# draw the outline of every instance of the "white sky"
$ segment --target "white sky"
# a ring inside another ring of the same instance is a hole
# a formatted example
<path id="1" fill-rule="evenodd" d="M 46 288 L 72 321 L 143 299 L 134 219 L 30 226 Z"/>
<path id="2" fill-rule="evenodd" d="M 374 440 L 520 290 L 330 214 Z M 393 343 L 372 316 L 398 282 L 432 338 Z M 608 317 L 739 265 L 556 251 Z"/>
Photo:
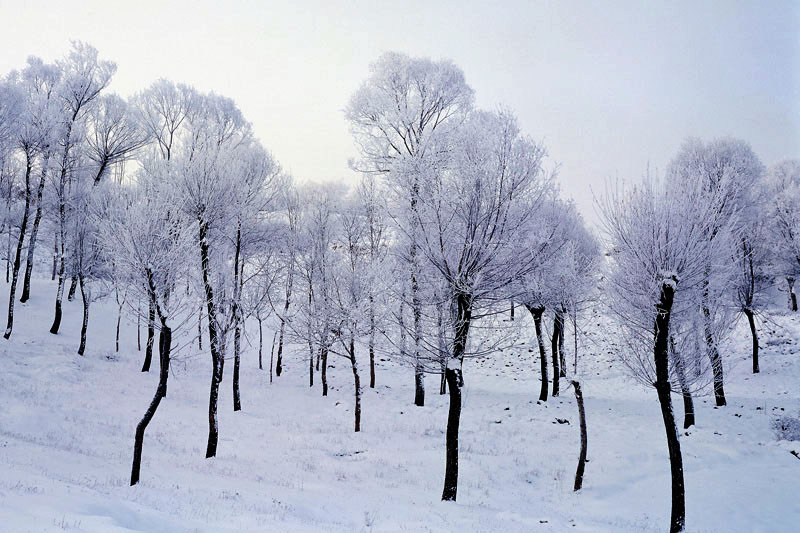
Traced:
<path id="1" fill-rule="evenodd" d="M 518 2 L 436 1 L 154 2 L 150 0 L 86 2 L 31 2 L 0 0 L 0 74 L 23 66 L 28 54 L 52 60 L 67 52 L 70 38 L 87 41 L 119 66 L 111 89 L 128 97 L 160 76 L 230 96 L 236 101 L 264 144 L 298 180 L 353 179 L 346 161 L 356 153 L 341 109 L 368 72 L 368 65 L 383 51 L 394 50 L 417 56 L 451 59 L 463 69 L 481 107 L 507 106 L 516 112 L 526 133 L 545 141 L 552 159 L 561 163 L 560 179 L 565 196 L 574 198 L 588 219 L 594 219 L 590 186 L 599 191 L 607 178 L 638 179 L 648 166 L 662 170 L 686 136 L 712 137 L 730 135 L 748 140 L 766 165 L 787 157 L 800 157 L 800 2 L 711 2 Z"/>

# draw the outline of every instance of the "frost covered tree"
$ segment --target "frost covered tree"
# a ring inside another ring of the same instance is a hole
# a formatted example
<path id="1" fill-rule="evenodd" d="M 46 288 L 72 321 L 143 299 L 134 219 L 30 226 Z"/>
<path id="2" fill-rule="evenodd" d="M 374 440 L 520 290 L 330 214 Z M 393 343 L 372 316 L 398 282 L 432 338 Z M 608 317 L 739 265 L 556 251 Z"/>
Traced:
<path id="1" fill-rule="evenodd" d="M 608 307 L 623 329 L 626 346 L 619 354 L 625 367 L 641 383 L 656 388 L 666 433 L 671 468 L 672 508 L 670 531 L 682 531 L 685 526 L 685 495 L 682 456 L 671 398 L 672 388 L 687 388 L 687 380 L 697 377 L 683 371 L 684 366 L 671 346 L 684 330 L 674 326 L 695 318 L 700 305 L 710 305 L 708 295 L 716 278 L 709 278 L 709 265 L 719 268 L 730 261 L 734 220 L 725 216 L 724 205 L 729 199 L 725 194 L 708 194 L 707 184 L 700 180 L 685 183 L 680 187 L 648 177 L 641 185 L 626 191 L 611 188 L 601 206 L 603 222 L 612 246 L 612 267 L 607 288 Z M 706 324 L 706 333 L 716 333 Z"/>
<path id="2" fill-rule="evenodd" d="M 778 274 L 786 278 L 788 286 L 790 299 L 790 307 L 793 311 L 797 311 L 797 300 L 794 290 L 794 282 L 800 274 L 800 160 L 785 160 L 771 167 L 767 175 L 766 184 L 767 195 L 770 199 L 767 209 L 767 215 L 768 225 L 771 230 L 767 235 L 771 236 L 770 242 L 775 243 L 774 254 L 775 267 Z"/>
<path id="3" fill-rule="evenodd" d="M 415 405 L 424 406 L 423 329 L 423 303 L 420 285 L 422 262 L 419 248 L 421 235 L 420 196 L 424 181 L 429 180 L 430 162 L 440 157 L 433 148 L 438 137 L 445 136 L 461 124 L 472 105 L 474 91 L 466 84 L 462 71 L 451 62 L 409 57 L 400 53 L 390 52 L 382 55 L 371 67 L 371 74 L 351 98 L 346 110 L 346 116 L 362 156 L 356 168 L 365 172 L 382 174 L 395 193 L 397 210 L 393 217 L 407 237 L 407 250 L 403 254 L 407 261 L 410 281 L 410 303 L 412 317 L 413 357 L 415 364 Z"/>
<path id="4" fill-rule="evenodd" d="M 713 199 L 719 213 L 712 219 L 720 226 L 709 228 L 708 239 L 713 240 L 719 236 L 722 227 L 730 224 L 733 231 L 741 232 L 753 224 L 741 215 L 743 208 L 751 203 L 754 188 L 763 174 L 763 166 L 748 144 L 738 139 L 723 138 L 704 143 L 698 139 L 688 139 L 669 165 L 668 172 L 671 185 L 678 187 L 693 187 L 695 181 L 702 185 L 703 194 Z M 708 264 L 704 297 L 700 304 L 702 312 L 705 338 L 708 346 L 714 380 L 714 393 L 717 406 L 727 405 L 724 390 L 724 368 L 722 356 L 719 352 L 718 343 L 712 334 L 713 322 L 717 319 L 710 313 L 715 304 L 713 300 L 719 297 L 710 290 L 712 277 L 721 275 L 714 271 L 714 265 Z"/>
<path id="5" fill-rule="evenodd" d="M 433 152 L 449 155 L 442 165 L 430 165 L 425 168 L 426 179 L 421 182 L 420 207 L 421 250 L 443 281 L 449 302 L 452 341 L 445 373 L 450 398 L 446 438 L 446 466 L 442 500 L 456 500 L 458 484 L 458 439 L 464 381 L 462 370 L 463 361 L 469 350 L 468 342 L 472 324 L 498 302 L 507 300 L 514 281 L 527 273 L 537 262 L 537 251 L 520 249 L 517 245 L 524 237 L 529 225 L 551 186 L 542 168 L 544 149 L 521 134 L 514 117 L 509 112 L 473 112 L 461 128 L 450 136 L 439 138 Z"/>

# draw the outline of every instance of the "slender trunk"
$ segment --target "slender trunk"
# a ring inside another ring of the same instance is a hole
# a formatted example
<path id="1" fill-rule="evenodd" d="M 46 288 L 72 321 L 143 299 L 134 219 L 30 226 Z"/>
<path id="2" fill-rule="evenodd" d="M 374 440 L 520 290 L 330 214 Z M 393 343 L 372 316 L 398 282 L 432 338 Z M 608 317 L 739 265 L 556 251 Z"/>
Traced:
<path id="1" fill-rule="evenodd" d="M 234 412 L 241 410 L 240 389 L 239 373 L 240 367 L 241 320 L 239 301 L 241 290 L 240 264 L 241 251 L 241 231 L 239 222 L 237 229 L 234 262 L 234 300 L 233 304 L 234 336 L 234 351 L 233 388 L 233 404 Z"/>
<path id="2" fill-rule="evenodd" d="M 558 347 L 560 364 L 559 369 L 560 373 L 560 377 L 567 377 L 566 369 L 567 365 L 565 360 L 566 358 L 564 346 L 565 328 L 566 330 L 564 316 L 565 318 L 566 308 L 562 306 L 561 311 L 556 313 L 561 317 L 559 318 L 560 324 L 559 343 Z"/>
<path id="3" fill-rule="evenodd" d="M 212 377 L 209 398 L 209 433 L 206 454 L 206 458 L 215 457 L 218 443 L 218 424 L 217 409 L 219 386 L 222 380 L 224 363 L 224 357 L 223 346 L 218 337 L 216 314 L 216 309 L 213 290 L 210 279 L 209 246 L 207 239 L 208 225 L 202 218 L 199 225 L 199 237 L 201 260 L 201 267 L 207 310 L 209 337 L 209 344 L 212 360 Z"/>
<path id="4" fill-rule="evenodd" d="M 675 346 L 674 339 L 670 335 L 670 348 L 677 372 L 678 378 L 680 384 L 684 407 L 684 430 L 695 424 L 695 416 L 692 395 L 687 382 L 685 370 L 685 366 L 682 353 L 678 352 Z"/>
<path id="5" fill-rule="evenodd" d="M 293 283 L 293 269 L 290 263 L 288 268 L 287 279 L 287 283 L 285 296 L 284 311 L 280 318 L 279 339 L 275 370 L 275 375 L 280 376 L 282 372 L 282 357 L 284 340 L 285 320 L 285 316 L 287 315 L 290 305 Z"/>
<path id="6" fill-rule="evenodd" d="M 309 355 L 309 387 L 313 387 L 314 381 L 314 354 L 313 349 L 311 349 Z M 326 391 L 322 391 L 325 392 L 326 394 Z"/>
<path id="7" fill-rule="evenodd" d="M 655 387 L 657 391 L 667 438 L 671 471 L 672 506 L 670 526 L 670 533 L 683 532 L 685 525 L 685 496 L 682 459 L 680 444 L 671 401 L 671 389 L 668 366 L 669 362 L 669 348 L 668 344 L 670 315 L 674 294 L 674 285 L 665 281 L 662 285 L 660 300 L 657 306 L 657 313 L 655 323 L 654 359 L 656 374 Z"/>
<path id="8" fill-rule="evenodd" d="M 354 431 L 359 432 L 361 428 L 361 394 L 360 379 L 355 354 L 354 336 L 351 333 L 349 347 L 351 366 L 354 379 L 355 398 L 354 415 Z"/>
<path id="9" fill-rule="evenodd" d="M 202 305 L 198 313 L 198 349 L 200 350 L 204 349 L 202 347 Z"/>
<path id="10" fill-rule="evenodd" d="M 30 156 L 26 154 L 26 166 L 25 183 L 26 189 L 24 210 L 18 238 L 17 248 L 12 270 L 12 277 L 8 307 L 7 326 L 4 335 L 4 339 L 9 339 L 13 329 L 15 294 L 18 278 L 25 235 L 27 229 L 30 207 L 31 198 L 30 183 L 30 175 L 33 162 Z"/>
<path id="11" fill-rule="evenodd" d="M 711 319 L 710 310 L 705 304 L 702 309 L 704 320 L 704 333 L 712 369 L 715 400 L 717 406 L 726 406 L 726 400 L 724 390 L 724 373 L 721 356 L 714 341 L 711 326 Z"/>
<path id="12" fill-rule="evenodd" d="M 440 391 L 440 395 L 446 394 L 446 375 L 447 353 L 445 342 L 444 325 L 442 303 L 437 304 L 437 320 L 438 342 L 438 349 L 441 368 Z"/>
<path id="13" fill-rule="evenodd" d="M 151 302 L 149 305 L 146 346 L 144 363 L 141 372 L 149 372 L 152 359 L 152 354 L 154 334 L 155 312 L 154 306 Z"/>
<path id="14" fill-rule="evenodd" d="M 271 350 L 270 361 L 270 383 L 274 382 L 273 381 L 273 359 L 275 348 L 275 344 L 277 332 L 275 332 L 273 336 L 272 346 Z"/>
<path id="15" fill-rule="evenodd" d="M 78 351 L 78 355 L 84 355 L 86 344 L 86 338 L 88 326 L 89 310 L 90 301 L 89 298 L 88 291 L 86 290 L 84 276 L 79 274 L 79 284 L 81 293 L 83 308 L 83 318 L 80 337 L 80 345 Z"/>
<path id="16" fill-rule="evenodd" d="M 10 275 L 11 253 L 12 247 L 11 243 L 12 239 L 11 230 L 11 226 L 9 223 L 8 229 L 7 240 L 6 263 L 6 283 L 8 284 L 10 281 Z M 54 272 L 55 270 L 55 261 L 54 263 Z"/>
<path id="17" fill-rule="evenodd" d="M 46 171 L 49 159 L 49 150 L 45 153 L 40 180 L 37 189 L 37 205 L 30 236 L 27 252 L 27 260 L 23 283 L 23 288 L 20 302 L 24 303 L 30 298 L 30 283 L 34 259 L 34 252 L 40 223 L 42 215 L 43 192 L 46 181 Z"/>
<path id="18" fill-rule="evenodd" d="M 581 446 L 579 459 L 574 482 L 574 491 L 579 491 L 582 487 L 585 466 L 587 454 L 587 429 L 584 405 L 583 397 L 580 384 L 577 380 L 572 380 L 572 384 L 574 389 L 579 413 L 581 440 Z"/>
<path id="19" fill-rule="evenodd" d="M 411 191 L 411 225 L 410 234 L 411 238 L 410 251 L 412 311 L 414 332 L 415 391 L 414 405 L 419 406 L 424 406 L 425 399 L 424 376 L 421 360 L 422 330 L 422 304 L 420 296 L 418 279 L 420 270 L 417 241 L 418 222 L 417 215 L 417 206 L 419 194 L 419 185 L 418 180 L 415 176 Z"/>
<path id="20" fill-rule="evenodd" d="M 790 310 L 797 312 L 798 308 L 796 295 L 793 289 L 795 279 L 792 277 L 786 277 L 787 281 L 789 290 L 790 298 Z"/>
<path id="21" fill-rule="evenodd" d="M 259 333 L 259 339 L 258 360 L 259 370 L 263 370 L 262 357 L 263 339 L 262 324 L 262 320 L 259 315 L 257 317 Z"/>
<path id="22" fill-rule="evenodd" d="M 69 153 L 71 146 L 71 133 L 75 118 L 78 113 L 74 113 L 72 121 L 68 124 L 64 139 L 65 140 L 57 191 L 59 219 L 59 251 L 58 284 L 56 296 L 54 320 L 49 331 L 53 334 L 58 334 L 62 316 L 62 301 L 65 282 L 65 263 L 66 259 L 65 254 L 66 230 L 66 193 L 65 188 L 67 184 L 67 177 L 69 165 Z"/>
<path id="23" fill-rule="evenodd" d="M 544 307 L 540 306 L 535 307 L 531 306 L 526 306 L 533 317 L 540 356 L 541 380 L 541 387 L 539 399 L 541 401 L 547 401 L 548 395 L 548 379 L 547 360 L 544 342 L 543 339 L 541 325 L 541 318 L 544 311 Z"/>
<path id="24" fill-rule="evenodd" d="M 512 300 L 510 307 L 510 320 L 513 321 L 515 320 L 515 304 Z"/>
<path id="25" fill-rule="evenodd" d="M 166 396 L 166 389 L 169 372 L 168 373 L 171 345 L 171 330 L 163 322 L 159 338 L 160 355 L 162 362 L 157 389 L 150 405 L 136 428 L 134 448 L 134 455 L 131 476 L 131 487 L 139 482 L 144 433 L 148 425 L 154 416 L 162 398 Z"/>
<path id="26" fill-rule="evenodd" d="M 572 319 L 573 327 L 574 349 L 574 370 L 573 374 L 577 376 L 578 358 L 578 347 L 577 324 L 577 312 L 574 306 L 573 309 L 573 321 Z"/>
<path id="27" fill-rule="evenodd" d="M 72 275 L 69 289 L 68 294 L 68 301 L 73 301 L 75 294 L 77 289 L 78 283 L 77 275 Z"/>
<path id="28" fill-rule="evenodd" d="M 115 352 L 118 353 L 119 351 L 119 343 L 120 329 L 122 309 L 122 305 L 120 304 L 119 297 L 118 289 L 115 289 L 115 293 L 116 299 L 118 306 L 118 315 L 116 324 L 115 343 Z"/>
<path id="29" fill-rule="evenodd" d="M 457 321 L 455 327 L 452 356 L 447 362 L 446 377 L 450 397 L 446 435 L 446 463 L 444 485 L 442 497 L 442 501 L 455 501 L 457 496 L 458 478 L 458 449 L 459 429 L 462 401 L 463 375 L 461 367 L 467 343 L 471 321 L 472 301 L 469 295 L 459 294 L 456 296 L 457 310 Z"/>
<path id="30" fill-rule="evenodd" d="M 322 361 L 321 382 L 322 380 L 322 395 L 326 397 L 328 393 L 327 370 L 327 363 L 328 349 L 327 345 L 323 345 L 320 349 L 320 353 Z"/>
<path id="31" fill-rule="evenodd" d="M 758 336 L 754 319 L 754 315 L 753 311 L 749 309 L 745 309 L 744 312 L 748 319 L 752 338 L 752 370 L 754 374 L 759 372 L 759 345 Z"/>
<path id="32" fill-rule="evenodd" d="M 370 380 L 369 384 L 370 388 L 375 388 L 375 355 L 374 351 L 375 343 L 375 331 L 376 327 L 375 323 L 374 302 L 374 297 L 370 291 L 369 298 L 369 338 L 368 345 L 370 365 Z"/>
<path id="33" fill-rule="evenodd" d="M 54 235 L 54 242 L 53 257 L 51 277 L 51 281 L 55 281 L 57 270 L 58 246 L 58 235 L 57 231 Z"/>
<path id="34" fill-rule="evenodd" d="M 319 372 L 320 370 L 320 361 L 322 353 L 321 349 L 317 351 L 317 354 L 315 360 L 315 370 Z"/>
<path id="35" fill-rule="evenodd" d="M 555 314 L 551 344 L 551 352 L 553 368 L 553 379 L 552 396 L 555 397 L 559 395 L 560 361 L 559 353 L 560 341 L 560 337 L 562 333 L 563 320 L 558 310 L 556 310 Z"/>
<path id="36" fill-rule="evenodd" d="M 137 303 L 137 351 L 141 351 L 141 305 L 140 307 L 141 302 L 140 299 Z"/>

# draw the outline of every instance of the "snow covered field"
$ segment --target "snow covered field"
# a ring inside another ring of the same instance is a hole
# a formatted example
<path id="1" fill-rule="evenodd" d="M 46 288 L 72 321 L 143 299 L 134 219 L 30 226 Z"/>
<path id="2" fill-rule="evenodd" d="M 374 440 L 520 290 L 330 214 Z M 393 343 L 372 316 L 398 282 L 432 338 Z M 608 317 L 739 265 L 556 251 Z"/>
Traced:
<path id="1" fill-rule="evenodd" d="M 232 412 L 230 366 L 226 366 L 220 401 L 220 441 L 217 458 L 205 460 L 210 356 L 193 345 L 175 355 L 168 394 L 145 436 L 141 484 L 128 487 L 134 430 L 155 391 L 158 371 L 139 373 L 144 352 L 136 352 L 136 325 L 123 322 L 120 354 L 114 354 L 115 305 L 110 301 L 93 304 L 86 357 L 76 356 L 81 302 L 66 302 L 61 335 L 48 334 L 55 283 L 36 280 L 29 303 L 17 306 L 17 321 L 11 341 L 0 341 L 0 531 L 75 531 L 665 531 L 669 520 L 669 468 L 665 436 L 656 394 L 628 380 L 614 361 L 613 326 L 603 318 L 587 317 L 580 365 L 588 420 L 589 458 L 582 492 L 571 492 L 579 445 L 576 405 L 571 387 L 545 404 L 537 404 L 539 377 L 537 361 L 527 348 L 533 328 L 524 327 L 519 346 L 486 360 L 465 362 L 465 395 L 460 438 L 460 481 L 457 503 L 441 503 L 447 397 L 438 395 L 438 376 L 428 376 L 426 407 L 413 407 L 413 371 L 383 361 L 377 369 L 377 389 L 364 389 L 362 433 L 352 432 L 352 379 L 348 363 L 332 358 L 329 398 L 322 398 L 319 384 L 309 391 L 306 362 L 289 353 L 283 375 L 270 385 L 267 371 L 258 371 L 255 347 L 246 349 L 242 364 L 242 413 Z M 800 461 L 789 452 L 800 449 L 800 442 L 778 441 L 771 424 L 780 415 L 800 416 L 800 315 L 779 314 L 762 329 L 761 375 L 750 375 L 748 334 L 742 321 L 727 378 L 728 407 L 715 409 L 711 397 L 696 398 L 697 426 L 681 434 L 685 471 L 688 532 L 797 531 L 800 526 Z M 8 290 L 2 284 L 0 306 L 7 307 Z M 249 335 L 257 342 L 257 330 L 250 325 Z M 674 407 L 682 420 L 679 398 Z"/>

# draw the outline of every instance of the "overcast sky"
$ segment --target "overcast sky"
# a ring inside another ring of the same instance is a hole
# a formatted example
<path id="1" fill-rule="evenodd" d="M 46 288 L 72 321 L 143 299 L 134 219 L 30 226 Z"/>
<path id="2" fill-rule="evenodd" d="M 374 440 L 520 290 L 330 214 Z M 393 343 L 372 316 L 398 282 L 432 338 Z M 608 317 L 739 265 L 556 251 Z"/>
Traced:
<path id="1" fill-rule="evenodd" d="M 766 165 L 788 157 L 800 157 L 800 2 L 655 2 L 525 2 L 417 1 L 167 2 L 140 0 L 125 2 L 29 2 L 0 0 L 0 74 L 23 67 L 28 54 L 54 61 L 68 50 L 70 38 L 87 41 L 119 66 L 111 89 L 127 97 L 161 76 L 233 97 L 265 146 L 300 180 L 353 179 L 346 160 L 356 154 L 342 110 L 381 52 L 394 49 L 415 56 L 451 59 L 463 69 L 481 108 L 505 106 L 515 111 L 525 132 L 545 142 L 552 160 L 561 163 L 560 179 L 565 196 L 574 198 L 589 219 L 593 219 L 590 186 L 598 190 L 607 178 L 638 179 L 648 167 L 662 169 L 686 137 L 736 136 L 749 141 Z"/>

